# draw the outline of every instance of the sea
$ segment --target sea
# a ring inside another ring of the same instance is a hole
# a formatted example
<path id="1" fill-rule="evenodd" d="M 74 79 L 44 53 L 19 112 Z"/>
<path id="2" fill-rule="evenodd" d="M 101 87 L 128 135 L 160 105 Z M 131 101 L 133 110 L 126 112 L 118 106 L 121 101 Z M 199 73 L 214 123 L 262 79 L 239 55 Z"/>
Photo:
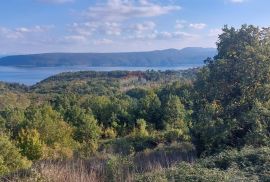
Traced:
<path id="1" fill-rule="evenodd" d="M 51 76 L 64 72 L 89 71 L 115 71 L 119 70 L 126 71 L 139 71 L 154 70 L 158 71 L 158 70 L 162 71 L 171 70 L 184 70 L 192 68 L 194 68 L 202 66 L 203 65 L 193 64 L 185 65 L 187 64 L 175 67 L 90 67 L 80 66 L 60 67 L 62 66 L 54 67 L 18 67 L 0 66 L 0 81 L 12 83 L 18 83 L 28 85 L 28 86 L 33 85 Z"/>

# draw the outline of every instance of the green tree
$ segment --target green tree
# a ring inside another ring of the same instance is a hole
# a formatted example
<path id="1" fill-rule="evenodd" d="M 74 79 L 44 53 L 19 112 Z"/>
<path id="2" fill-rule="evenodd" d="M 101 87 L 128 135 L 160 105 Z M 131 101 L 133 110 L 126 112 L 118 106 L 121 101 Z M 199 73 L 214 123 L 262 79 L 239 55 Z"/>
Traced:
<path id="1" fill-rule="evenodd" d="M 26 118 L 23 124 L 22 123 L 23 128 L 35 129 L 39 132 L 41 141 L 47 146 L 47 155 L 52 156 L 56 158 L 61 157 L 59 158 L 66 157 L 72 157 L 73 149 L 75 149 L 77 145 L 73 138 L 74 130 L 69 124 L 65 122 L 59 113 L 54 110 L 50 105 L 45 104 L 41 106 L 28 108 L 26 112 Z"/>
<path id="2" fill-rule="evenodd" d="M 134 130 L 134 135 L 140 137 L 145 137 L 149 135 L 149 134 L 146 128 L 147 128 L 147 124 L 145 120 L 143 119 L 137 119 L 136 124 L 137 125 L 135 129 Z"/>
<path id="3" fill-rule="evenodd" d="M 156 93 L 155 94 L 152 90 L 148 92 L 146 96 L 140 99 L 139 100 L 137 110 L 137 118 L 141 118 L 147 120 L 145 121 L 152 123 L 153 125 L 154 123 L 157 128 L 161 128 L 162 127 L 160 123 L 160 109 L 161 103 Z"/>
<path id="4" fill-rule="evenodd" d="M 25 117 L 24 110 L 18 109 L 17 108 L 13 109 L 6 108 L 5 110 L 1 112 L 1 114 L 4 120 L 5 120 L 4 125 L 5 123 L 5 128 L 10 132 L 13 138 L 17 136 L 20 129 L 22 123 L 25 119 Z"/>
<path id="5" fill-rule="evenodd" d="M 18 148 L 13 144 L 7 136 L 1 134 L 0 137 L 0 176 L 3 175 L 22 169 L 26 169 L 30 167 L 31 166 L 31 162 L 21 155 Z"/>
<path id="6" fill-rule="evenodd" d="M 21 153 L 25 156 L 30 160 L 38 160 L 42 158 L 43 157 L 43 153 L 44 147 L 40 139 L 40 136 L 37 130 L 35 129 L 30 130 L 24 129 L 22 129 L 19 133 L 18 140 L 17 138 L 19 148 L 21 149 Z"/>
<path id="7" fill-rule="evenodd" d="M 219 37 L 219 41 L 217 42 L 218 54 L 212 59 L 210 58 L 206 60 L 206 66 L 199 72 L 195 86 L 196 91 L 193 117 L 194 119 L 194 132 L 198 140 L 196 144 L 200 145 L 200 150 L 216 150 L 228 146 L 237 147 L 245 145 L 246 141 L 246 136 L 258 129 L 247 119 L 247 114 L 251 112 L 256 106 L 256 102 L 263 104 L 269 101 L 270 97 L 269 89 L 270 79 L 270 46 L 269 27 L 268 29 L 251 26 L 243 25 L 240 29 L 230 28 L 226 26 L 223 28 L 223 32 Z M 264 128 L 269 128 L 269 123 L 265 120 L 260 120 L 254 119 L 261 123 L 256 125 Z M 269 136 L 269 130 L 264 130 L 263 135 Z M 259 140 L 254 139 L 254 142 Z"/>
<path id="8" fill-rule="evenodd" d="M 68 123 L 75 127 L 75 131 L 74 136 L 75 140 L 79 141 L 80 142 L 97 141 L 99 138 L 101 134 L 101 129 L 98 124 L 97 121 L 92 114 L 88 112 L 84 109 L 81 109 L 81 108 L 77 106 L 74 106 L 72 107 L 66 111 L 65 118 Z"/>
<path id="9" fill-rule="evenodd" d="M 167 100 L 163 108 L 163 122 L 165 126 L 166 129 L 170 129 L 172 128 L 177 129 L 181 129 L 185 131 L 189 130 L 188 129 L 188 121 L 186 120 L 186 116 L 187 114 L 183 105 L 180 101 L 179 97 L 174 95 L 170 95 Z"/>
<path id="10" fill-rule="evenodd" d="M 88 101 L 88 105 L 91 109 L 92 110 L 94 115 L 96 119 L 106 127 L 110 125 L 110 123 L 109 122 L 112 115 L 114 109 L 112 104 L 110 98 L 106 96 L 99 96 L 97 97 L 93 97 Z"/>

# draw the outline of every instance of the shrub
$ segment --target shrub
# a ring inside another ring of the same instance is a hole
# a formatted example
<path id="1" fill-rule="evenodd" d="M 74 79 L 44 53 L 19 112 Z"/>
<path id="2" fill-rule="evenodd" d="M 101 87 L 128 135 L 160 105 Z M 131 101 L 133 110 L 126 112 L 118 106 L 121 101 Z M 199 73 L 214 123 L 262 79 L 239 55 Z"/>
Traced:
<path id="1" fill-rule="evenodd" d="M 130 181 L 127 179 L 131 178 L 130 174 L 132 174 L 134 166 L 132 161 L 129 157 L 119 156 L 110 156 L 106 163 L 106 175 L 107 179 L 106 181 L 116 182 L 125 181 Z"/>
<path id="2" fill-rule="evenodd" d="M 39 132 L 40 136 L 40 140 L 46 145 L 46 149 L 44 153 L 44 158 L 69 158 L 72 156 L 72 152 L 77 146 L 77 142 L 73 140 L 74 128 L 64 121 L 60 115 L 48 105 L 42 105 L 37 108 L 33 107 L 34 108 L 29 108 L 26 112 L 26 119 L 23 124 L 24 128 L 35 129 Z"/>
<path id="3" fill-rule="evenodd" d="M 137 127 L 134 129 L 133 134 L 135 137 L 147 137 L 149 134 L 147 130 L 146 129 L 147 125 L 145 120 L 143 119 L 139 119 L 136 121 Z"/>
<path id="4" fill-rule="evenodd" d="M 110 127 L 111 128 L 106 128 L 104 132 L 104 137 L 107 138 L 112 139 L 116 138 L 117 134 L 118 133 L 114 130 L 116 129 L 114 129 Z"/>
<path id="5" fill-rule="evenodd" d="M 21 155 L 18 148 L 11 142 L 7 136 L 1 135 L 0 136 L 0 176 L 9 173 L 17 171 L 17 170 L 29 168 L 31 166 L 31 162 Z"/>
<path id="6" fill-rule="evenodd" d="M 255 148 L 247 146 L 240 150 L 232 149 L 234 150 L 228 150 L 224 151 L 219 154 L 203 159 L 199 161 L 203 166 L 210 168 L 218 168 L 224 170 L 225 170 L 234 166 L 245 172 L 250 176 L 258 176 L 261 182 L 262 181 L 270 181 L 270 173 L 269 175 L 270 167 L 270 148 L 268 147 Z"/>
<path id="7" fill-rule="evenodd" d="M 170 142 L 181 141 L 186 141 L 190 140 L 190 136 L 186 135 L 183 131 L 182 129 L 171 129 L 169 130 L 164 133 L 164 137 L 166 141 L 172 143 Z"/>
<path id="8" fill-rule="evenodd" d="M 21 150 L 21 153 L 25 156 L 30 160 L 37 160 L 42 158 L 43 156 L 43 149 L 44 147 L 40 139 L 40 136 L 37 130 L 33 129 L 32 130 L 22 129 L 19 134 L 18 139 L 18 145 Z"/>
<path id="9" fill-rule="evenodd" d="M 94 156 L 95 155 L 98 148 L 98 143 L 94 141 L 90 141 L 86 142 L 80 143 L 80 145 L 77 151 L 77 156 L 79 156 L 79 157 L 84 159 L 88 159 Z"/>
<path id="10" fill-rule="evenodd" d="M 193 165 L 188 163 L 180 163 L 180 164 L 174 167 L 167 169 L 160 170 L 156 172 L 139 175 L 136 177 L 136 181 L 141 182 L 152 182 L 150 181 L 161 182 L 177 181 L 186 182 L 221 182 L 219 181 L 225 182 L 238 181 L 240 182 L 256 180 L 256 178 L 249 178 L 245 177 L 244 173 L 236 169 L 232 169 L 225 171 L 224 171 L 217 169 L 209 169 L 197 164 Z"/>

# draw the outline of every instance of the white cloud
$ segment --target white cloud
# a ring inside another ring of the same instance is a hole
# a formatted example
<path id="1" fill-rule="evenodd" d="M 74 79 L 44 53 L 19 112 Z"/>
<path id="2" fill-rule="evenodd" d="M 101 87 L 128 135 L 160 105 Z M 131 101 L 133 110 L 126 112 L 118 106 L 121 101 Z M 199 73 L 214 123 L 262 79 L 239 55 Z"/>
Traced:
<path id="1" fill-rule="evenodd" d="M 23 37 L 23 34 L 17 31 L 4 27 L 0 27 L 0 35 L 1 39 L 18 39 Z"/>
<path id="2" fill-rule="evenodd" d="M 76 43 L 80 43 L 87 42 L 87 38 L 81 35 L 68 35 L 70 36 L 65 36 L 64 38 L 67 42 L 71 42 L 71 43 L 75 42 Z"/>
<path id="3" fill-rule="evenodd" d="M 79 42 L 85 39 L 87 43 L 95 45 L 106 45 L 113 44 L 117 43 L 111 40 L 117 39 L 117 42 L 124 42 L 131 39 L 143 41 L 144 40 L 151 40 L 166 39 L 179 38 L 181 34 L 175 32 L 171 32 L 166 36 L 166 32 L 160 32 L 156 30 L 157 24 L 156 26 L 155 22 L 145 20 L 145 21 L 140 22 L 138 18 L 142 18 L 142 20 L 146 18 L 159 16 L 170 13 L 170 12 L 180 10 L 182 7 L 175 5 L 163 5 L 156 3 L 158 1 L 152 0 L 108 0 L 101 2 L 97 3 L 81 13 L 84 19 L 80 22 L 74 23 L 71 25 L 69 25 L 71 35 L 66 37 L 65 40 L 75 41 Z M 132 21 L 126 21 L 124 20 L 132 20 L 136 19 L 136 23 L 132 23 Z M 181 36 L 184 37 L 183 33 Z"/>
<path id="4" fill-rule="evenodd" d="M 60 4 L 73 2 L 76 0 L 37 0 L 40 2 L 49 3 Z"/>
<path id="5" fill-rule="evenodd" d="M 70 26 L 70 30 L 74 33 L 85 36 L 91 36 L 96 29 L 96 25 L 87 23 L 74 23 Z"/>
<path id="6" fill-rule="evenodd" d="M 155 30 L 150 33 L 140 34 L 138 34 L 127 36 L 127 39 L 140 40 L 144 41 L 147 40 L 180 40 L 193 39 L 198 37 L 198 35 L 194 34 L 186 33 L 188 32 L 174 31 L 175 32 L 161 31 Z"/>
<path id="7" fill-rule="evenodd" d="M 191 28 L 200 30 L 205 28 L 207 25 L 203 23 L 194 23 L 196 24 L 191 23 L 190 25 L 189 23 L 189 27 L 191 27 Z"/>
<path id="8" fill-rule="evenodd" d="M 117 35 L 115 36 L 121 35 L 122 31 L 120 24 L 115 22 L 105 22 L 104 25 L 100 26 L 100 27 L 99 31 L 101 32 L 105 32 L 106 35 Z"/>
<path id="9" fill-rule="evenodd" d="M 94 34 L 108 35 L 111 36 L 117 36 L 121 35 L 122 31 L 122 28 L 120 24 L 116 22 L 97 22 L 93 21 L 95 22 L 74 23 L 69 27 L 71 27 L 71 31 L 77 34 L 85 36 L 90 36 Z"/>
<path id="10" fill-rule="evenodd" d="M 106 45 L 111 44 L 114 42 L 112 40 L 108 39 L 102 39 L 100 40 L 95 40 L 94 43 L 96 45 Z"/>
<path id="11" fill-rule="evenodd" d="M 175 29 L 179 29 L 178 30 L 185 28 L 189 28 L 194 29 L 201 30 L 207 27 L 208 26 L 204 23 L 190 23 L 184 20 L 176 20 Z"/>
<path id="12" fill-rule="evenodd" d="M 46 32 L 55 27 L 52 25 L 46 26 L 42 26 L 36 25 L 36 26 L 28 28 L 26 27 L 20 27 L 15 29 L 15 31 L 22 33 L 29 33 Z"/>
<path id="13" fill-rule="evenodd" d="M 184 20 L 176 20 L 175 28 L 177 29 L 181 29 L 185 27 L 187 22 Z"/>
<path id="14" fill-rule="evenodd" d="M 41 26 L 37 25 L 33 27 L 21 27 L 15 28 L 13 29 L 4 27 L 0 27 L 0 37 L 4 39 L 22 39 L 27 37 L 31 37 L 35 36 L 35 35 L 40 33 L 47 32 L 53 28 L 55 26 L 49 25 L 51 26 Z"/>
<path id="15" fill-rule="evenodd" d="M 133 18 L 140 17 L 153 17 L 163 15 L 169 13 L 173 11 L 180 10 L 181 8 L 180 6 L 172 5 L 168 5 L 162 6 L 158 4 L 152 3 L 147 0 L 141 0 L 137 2 L 125 0 L 108 0 L 107 3 L 103 4 L 97 4 L 93 7 L 89 7 L 88 10 L 87 10 L 83 12 L 83 16 L 87 17 L 88 19 L 102 21 L 120 21 Z"/>
<path id="16" fill-rule="evenodd" d="M 246 0 L 228 0 L 232 3 L 242 3 L 248 1 Z"/>
<path id="17" fill-rule="evenodd" d="M 1 38 L 0 45 L 1 49 L 5 52 L 27 53 L 42 52 L 46 52 L 46 49 L 47 51 L 49 47 L 55 47 L 60 44 L 63 38 L 64 37 L 55 36 L 51 30 L 55 27 L 50 25 L 49 26 L 45 26 L 35 25 L 37 26 L 27 27 L 20 27 L 12 28 L 4 27 L 0 27 L 0 40 Z"/>
<path id="18" fill-rule="evenodd" d="M 210 29 L 208 36 L 214 37 L 218 37 L 218 34 L 219 36 L 222 32 L 222 29 L 217 28 L 215 29 Z"/>
<path id="19" fill-rule="evenodd" d="M 155 29 L 156 25 L 154 22 L 150 21 L 146 21 L 146 22 L 134 24 L 135 25 L 131 25 L 130 30 L 131 32 L 135 32 L 137 34 L 142 34 L 146 32 L 153 31 Z"/>

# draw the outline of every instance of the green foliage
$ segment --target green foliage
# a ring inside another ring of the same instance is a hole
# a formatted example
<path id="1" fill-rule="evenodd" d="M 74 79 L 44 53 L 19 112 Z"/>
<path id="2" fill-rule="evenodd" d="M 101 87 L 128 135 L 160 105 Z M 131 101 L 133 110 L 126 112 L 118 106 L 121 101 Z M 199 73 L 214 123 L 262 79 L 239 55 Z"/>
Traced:
<path id="1" fill-rule="evenodd" d="M 0 112 L 0 115 L 1 113 L 3 120 L 1 121 L 4 121 L 3 124 L 4 129 L 8 131 L 6 132 L 10 132 L 13 137 L 17 136 L 18 133 L 20 129 L 21 124 L 22 124 L 25 119 L 25 117 L 24 110 L 20 109 L 10 109 L 6 108 L 4 111 Z"/>
<path id="2" fill-rule="evenodd" d="M 186 114 L 187 114 L 184 107 L 180 101 L 179 97 L 171 95 L 170 95 L 165 104 L 163 108 L 164 112 L 163 117 L 163 121 L 165 125 L 166 129 L 176 128 L 177 129 L 181 129 L 186 132 L 188 132 L 188 124 L 186 120 Z"/>
<path id="3" fill-rule="evenodd" d="M 40 139 L 47 147 L 47 155 L 56 158 L 61 158 L 72 157 L 72 150 L 76 147 L 76 143 L 73 139 L 73 134 L 74 132 L 72 127 L 67 124 L 55 110 L 54 111 L 50 105 L 44 105 L 37 108 L 29 108 L 26 113 L 26 118 L 27 118 L 23 124 L 24 128 L 32 129 L 36 129 L 40 135 Z"/>
<path id="4" fill-rule="evenodd" d="M 172 143 L 172 142 L 176 142 L 189 141 L 190 140 L 190 136 L 185 133 L 182 129 L 169 129 L 171 130 L 167 130 L 164 134 L 164 137 L 166 141 Z"/>
<path id="5" fill-rule="evenodd" d="M 116 138 L 117 134 L 118 133 L 114 130 L 116 129 L 110 128 L 106 128 L 104 132 L 104 137 L 107 138 L 112 139 Z"/>
<path id="6" fill-rule="evenodd" d="M 218 169 L 209 169 L 196 164 L 194 165 L 186 163 L 181 163 L 175 167 L 166 170 L 158 171 L 155 173 L 148 173 L 143 175 L 139 175 L 136 180 L 136 181 L 141 182 L 149 182 L 153 181 L 160 182 L 179 181 L 184 182 L 218 182 L 222 181 L 225 182 L 238 181 L 242 182 L 247 181 L 252 181 L 257 179 L 255 178 L 256 179 L 249 178 L 244 176 L 244 173 L 236 169 L 231 169 L 227 171 L 222 171 Z"/>
<path id="7" fill-rule="evenodd" d="M 133 135 L 139 137 L 147 137 L 149 134 L 146 128 L 147 128 L 147 125 L 145 120 L 143 119 L 138 119 L 136 122 L 137 126 L 134 130 L 134 131 Z"/>
<path id="8" fill-rule="evenodd" d="M 40 135 L 36 129 L 28 130 L 22 129 L 19 134 L 17 141 L 18 141 L 18 146 L 21 150 L 22 155 L 26 156 L 28 159 L 33 161 L 41 159 L 43 156 L 43 152 L 44 148 L 43 144 L 40 139 Z"/>
<path id="9" fill-rule="evenodd" d="M 133 168 L 134 167 L 131 158 L 122 156 L 110 156 L 106 163 L 106 179 L 107 177 L 106 181 L 118 182 L 119 181 L 125 181 L 128 179 L 129 175 Z"/>
<path id="10" fill-rule="evenodd" d="M 225 26 L 217 44 L 218 50 L 218 54 L 212 59 L 206 60 L 206 66 L 201 70 L 195 83 L 195 90 L 196 90 L 193 116 L 194 124 L 194 132 L 197 139 L 197 146 L 200 151 L 208 150 L 209 151 L 221 150 L 227 146 L 236 147 L 244 146 L 247 143 L 254 145 L 263 145 L 269 136 L 269 121 L 266 115 L 260 116 L 256 108 L 259 102 L 264 108 L 264 112 L 270 109 L 266 105 L 270 98 L 269 90 L 270 78 L 270 63 L 269 28 L 261 29 L 258 27 L 243 25 L 239 30 Z M 253 140 L 249 139 L 252 135 Z"/>
<path id="11" fill-rule="evenodd" d="M 131 89 L 126 92 L 127 95 L 133 98 L 139 99 L 145 97 L 147 95 L 147 91 L 146 89 L 138 88 L 133 88 L 135 89 Z"/>
<path id="12" fill-rule="evenodd" d="M 180 102 L 184 105 L 186 110 L 189 111 L 192 109 L 193 103 L 193 84 L 191 80 L 193 79 L 189 78 L 188 80 L 178 80 L 168 84 L 162 85 L 160 91 L 159 89 L 158 94 L 159 96 L 161 101 L 165 102 L 168 98 L 171 95 L 178 96 L 180 100 Z M 195 73 L 195 70 L 194 71 Z"/>
<path id="13" fill-rule="evenodd" d="M 97 141 L 83 141 L 79 146 L 76 151 L 76 156 L 80 158 L 87 159 L 92 158 L 97 152 L 98 146 L 99 148 Z"/>
<path id="14" fill-rule="evenodd" d="M 7 91 L 1 91 L 1 81 L 0 83 L 0 111 L 2 111 L 9 108 L 10 110 L 11 108 L 13 109 L 17 108 L 24 109 L 30 105 L 30 101 L 27 96 L 23 91 L 24 91 L 22 88 L 22 90 L 18 88 L 18 90 L 22 91 L 22 93 L 11 92 Z M 14 89 L 9 89 L 12 90 Z"/>
<path id="15" fill-rule="evenodd" d="M 1 93 L 12 92 L 26 92 L 29 88 L 28 86 L 16 83 L 8 83 L 0 81 L 0 91 Z"/>
<path id="16" fill-rule="evenodd" d="M 233 167 L 236 167 L 240 170 L 246 173 L 247 176 L 253 176 L 257 177 L 260 181 L 269 181 L 270 179 L 270 173 L 269 175 L 270 167 L 270 148 L 268 147 L 256 148 L 247 146 L 240 150 L 240 151 L 235 149 L 231 150 L 227 150 L 220 153 L 216 155 L 205 158 L 207 159 L 202 159 L 199 163 L 208 168 L 218 168 L 222 170 L 226 170 Z"/>
<path id="17" fill-rule="evenodd" d="M 97 121 L 92 114 L 81 108 L 77 106 L 72 106 L 71 108 L 67 109 L 64 115 L 66 120 L 67 121 L 73 126 L 76 128 L 75 130 L 74 139 L 80 142 L 86 141 L 84 142 L 93 141 L 97 141 L 100 137 L 101 133 L 101 129 L 98 125 Z"/>
<path id="18" fill-rule="evenodd" d="M 104 177 L 109 181 L 131 181 L 133 177 L 128 174 L 137 172 L 136 181 L 265 181 L 269 181 L 269 149 L 270 141 L 270 42 L 269 29 L 261 29 L 257 27 L 244 25 L 239 30 L 225 26 L 217 44 L 218 54 L 213 58 L 206 59 L 206 66 L 202 68 L 184 71 L 167 71 L 163 72 L 150 70 L 143 72 L 116 71 L 112 72 L 87 72 L 63 73 L 49 78 L 34 86 L 24 89 L 20 86 L 0 84 L 0 132 L 10 134 L 11 138 L 19 149 L 6 137 L 0 137 L 0 141 L 7 147 L 0 147 L 0 173 L 4 174 L 28 167 L 29 162 L 22 155 L 35 162 L 41 159 L 62 159 L 75 157 L 89 160 L 96 156 L 102 155 L 102 165 L 106 167 Z M 201 158 L 195 162 L 195 150 L 191 141 L 196 145 L 196 150 Z M 177 161 L 190 161 L 194 164 L 183 163 L 173 166 Z M 249 145 L 256 147 L 243 147 Z M 9 161 L 10 156 L 15 156 Z M 193 77 L 197 72 L 197 78 Z"/>
<path id="19" fill-rule="evenodd" d="M 153 136 L 148 136 L 130 135 L 132 136 L 127 136 L 122 138 L 118 138 L 114 140 L 112 140 L 104 144 L 103 143 L 104 150 L 106 150 L 110 153 L 114 153 L 118 154 L 127 155 L 134 154 L 134 153 L 142 151 L 146 149 L 152 149 L 156 147 L 157 147 L 158 142 L 158 138 L 156 138 Z"/>
<path id="20" fill-rule="evenodd" d="M 265 146 L 265 145 L 269 146 L 270 144 L 269 136 L 270 136 L 269 132 L 270 132 L 269 128 L 270 124 L 270 103 L 269 101 L 262 103 L 256 100 L 255 100 L 253 108 L 248 112 L 244 115 L 247 124 L 251 125 L 252 130 L 248 132 L 244 139 L 245 139 L 247 145 L 261 146 Z"/>
<path id="21" fill-rule="evenodd" d="M 157 95 L 157 94 L 152 91 L 149 91 L 145 97 L 139 99 L 138 104 L 137 113 L 138 111 L 138 117 L 144 119 L 149 122 L 154 124 L 158 127 L 160 127 L 160 122 L 159 124 L 160 118 L 160 109 L 161 103 Z"/>
<path id="22" fill-rule="evenodd" d="M 111 101 L 108 97 L 104 96 L 98 96 L 100 97 L 95 97 L 91 98 L 90 105 L 90 107 L 93 112 L 93 113 L 98 120 L 106 126 L 109 126 L 109 123 L 107 123 L 111 117 L 112 111 L 114 108 L 113 109 Z"/>
<path id="23" fill-rule="evenodd" d="M 14 172 L 21 169 L 26 169 L 30 167 L 31 166 L 31 162 L 29 161 L 20 154 L 19 150 L 10 140 L 7 136 L 1 134 L 0 137 L 0 176 L 4 175 L 8 173 Z"/>

